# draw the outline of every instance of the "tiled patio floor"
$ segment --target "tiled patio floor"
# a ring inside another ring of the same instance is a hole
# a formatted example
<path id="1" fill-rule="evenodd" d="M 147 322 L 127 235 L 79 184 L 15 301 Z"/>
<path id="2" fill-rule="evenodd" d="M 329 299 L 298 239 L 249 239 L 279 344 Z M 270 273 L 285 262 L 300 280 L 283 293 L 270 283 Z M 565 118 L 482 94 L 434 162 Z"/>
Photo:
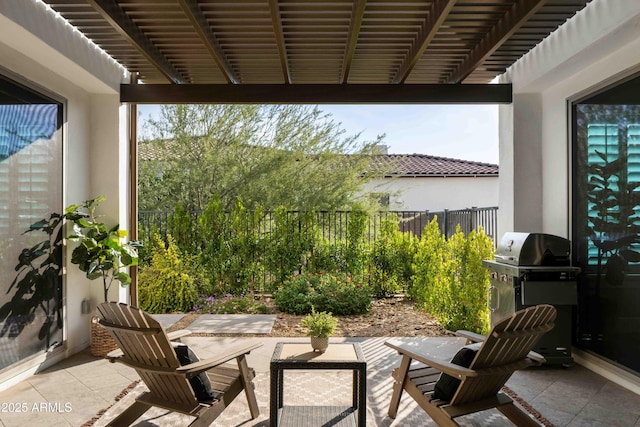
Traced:
<path id="1" fill-rule="evenodd" d="M 80 426 L 102 410 L 113 404 L 115 397 L 127 386 L 138 378 L 134 371 L 119 364 L 112 364 L 92 356 L 87 352 L 83 352 L 5 391 L 0 393 L 0 425 L 6 427 L 21 426 Z M 558 426 L 621 426 L 640 427 L 640 397 L 578 365 L 565 368 L 537 368 L 516 373 L 507 385 L 528 402 L 545 417 Z M 331 341 L 359 341 L 368 363 L 368 375 L 389 375 L 397 365 L 399 360 L 394 351 L 383 345 L 385 338 L 335 338 Z M 250 338 L 260 340 L 264 345 L 249 356 L 249 364 L 260 374 L 268 376 L 270 357 L 278 341 L 298 341 L 302 339 L 270 338 Z M 438 354 L 452 353 L 459 344 L 456 338 L 394 338 L 417 346 L 422 350 Z M 188 337 L 183 340 L 194 348 L 203 358 L 243 338 L 201 337 Z M 368 389 L 368 406 L 386 405 L 392 391 L 386 385 L 379 390 Z M 416 405 L 406 395 L 402 405 Z M 378 425 L 390 426 L 392 419 L 383 419 Z M 144 425 L 163 425 L 161 421 L 155 420 Z M 423 420 L 416 423 L 395 425 L 427 425 Z M 488 418 L 486 422 L 478 425 L 496 425 Z M 27 411 L 17 412 L 24 407 Z M 254 425 L 250 422 L 241 425 Z"/>

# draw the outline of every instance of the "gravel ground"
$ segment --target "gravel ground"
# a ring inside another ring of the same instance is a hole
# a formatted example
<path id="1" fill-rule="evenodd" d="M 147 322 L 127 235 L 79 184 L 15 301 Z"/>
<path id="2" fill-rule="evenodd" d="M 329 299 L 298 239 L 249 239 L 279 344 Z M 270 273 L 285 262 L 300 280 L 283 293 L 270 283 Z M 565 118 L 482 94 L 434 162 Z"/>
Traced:
<path id="1" fill-rule="evenodd" d="M 452 335 L 442 328 L 432 316 L 422 310 L 416 309 L 413 301 L 400 297 L 374 300 L 370 313 L 362 315 L 339 316 L 339 325 L 334 336 L 347 337 L 385 337 L 396 336 L 415 337 L 441 336 Z M 277 337 L 301 337 L 306 335 L 305 329 L 299 325 L 303 316 L 275 311 L 277 317 L 271 332 L 266 336 Z M 198 314 L 190 313 L 168 330 L 184 329 L 197 318 Z M 273 301 L 267 300 L 267 304 L 275 308 Z M 212 335 L 210 334 L 193 334 L 196 335 Z"/>

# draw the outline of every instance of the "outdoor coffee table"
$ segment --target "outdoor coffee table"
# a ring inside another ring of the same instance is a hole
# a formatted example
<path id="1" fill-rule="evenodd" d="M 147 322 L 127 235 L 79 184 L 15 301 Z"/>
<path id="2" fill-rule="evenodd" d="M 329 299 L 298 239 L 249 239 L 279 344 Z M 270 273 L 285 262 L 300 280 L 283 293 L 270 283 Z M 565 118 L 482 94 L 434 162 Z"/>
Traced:
<path id="1" fill-rule="evenodd" d="M 314 352 L 309 342 L 304 343 L 277 343 L 270 365 L 270 427 L 335 426 L 351 426 L 366 427 L 366 362 L 358 343 L 331 343 L 324 353 Z M 284 370 L 353 370 L 353 391 L 352 406 L 298 406 L 284 405 Z"/>

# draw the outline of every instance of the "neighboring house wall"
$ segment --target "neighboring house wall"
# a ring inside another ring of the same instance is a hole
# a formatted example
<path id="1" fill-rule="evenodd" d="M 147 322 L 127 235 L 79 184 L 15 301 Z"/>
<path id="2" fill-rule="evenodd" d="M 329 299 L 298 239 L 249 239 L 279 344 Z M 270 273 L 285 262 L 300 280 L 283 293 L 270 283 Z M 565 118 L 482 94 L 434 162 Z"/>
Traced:
<path id="1" fill-rule="evenodd" d="M 462 209 L 474 207 L 489 207 L 498 206 L 498 176 L 462 177 L 457 176 L 451 177 L 398 177 L 373 180 L 365 185 L 365 190 L 375 193 L 389 194 L 389 210 L 426 211 L 436 211 Z"/>
<path id="2" fill-rule="evenodd" d="M 22 82 L 36 90 L 44 90 L 64 101 L 63 138 L 64 150 L 63 205 L 78 203 L 101 194 L 108 196 L 100 211 L 109 223 L 129 224 L 129 174 L 126 116 L 127 108 L 119 102 L 119 84 L 125 82 L 128 77 L 125 70 L 105 55 L 62 20 L 53 15 L 43 4 L 30 0 L 0 1 L 0 72 L 8 77 Z M 19 381 L 39 368 L 53 363 L 89 346 L 90 315 L 81 313 L 81 301 L 90 298 L 92 308 L 102 300 L 102 285 L 97 282 L 89 282 L 75 265 L 70 264 L 70 251 L 73 245 L 67 247 L 64 300 L 66 346 L 52 354 L 42 356 L 4 372 L 0 378 L 0 390 Z M 123 294 L 119 295 L 116 287 L 110 299 L 123 299 Z"/>
<path id="3" fill-rule="evenodd" d="M 500 106 L 500 185 L 499 236 L 508 231 L 544 232 L 571 238 L 571 136 L 569 106 L 571 101 L 640 70 L 640 2 L 636 0 L 594 0 L 582 11 L 519 61 L 502 76 L 501 81 L 513 83 L 513 104 Z M 640 380 L 606 363 L 580 353 L 580 363 L 639 393 Z"/>

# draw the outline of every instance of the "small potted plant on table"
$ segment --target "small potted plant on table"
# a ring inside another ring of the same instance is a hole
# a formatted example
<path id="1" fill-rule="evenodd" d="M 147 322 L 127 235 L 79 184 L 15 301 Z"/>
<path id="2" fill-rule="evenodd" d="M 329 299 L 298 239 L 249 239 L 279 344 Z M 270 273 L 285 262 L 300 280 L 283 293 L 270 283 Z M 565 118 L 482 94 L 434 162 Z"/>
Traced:
<path id="1" fill-rule="evenodd" d="M 302 326 L 308 329 L 307 335 L 311 337 L 311 344 L 315 352 L 316 351 L 323 352 L 328 348 L 329 338 L 334 333 L 338 324 L 338 319 L 332 316 L 332 313 L 324 312 L 316 312 L 314 308 L 312 308 L 312 313 L 303 318 L 301 322 Z"/>

